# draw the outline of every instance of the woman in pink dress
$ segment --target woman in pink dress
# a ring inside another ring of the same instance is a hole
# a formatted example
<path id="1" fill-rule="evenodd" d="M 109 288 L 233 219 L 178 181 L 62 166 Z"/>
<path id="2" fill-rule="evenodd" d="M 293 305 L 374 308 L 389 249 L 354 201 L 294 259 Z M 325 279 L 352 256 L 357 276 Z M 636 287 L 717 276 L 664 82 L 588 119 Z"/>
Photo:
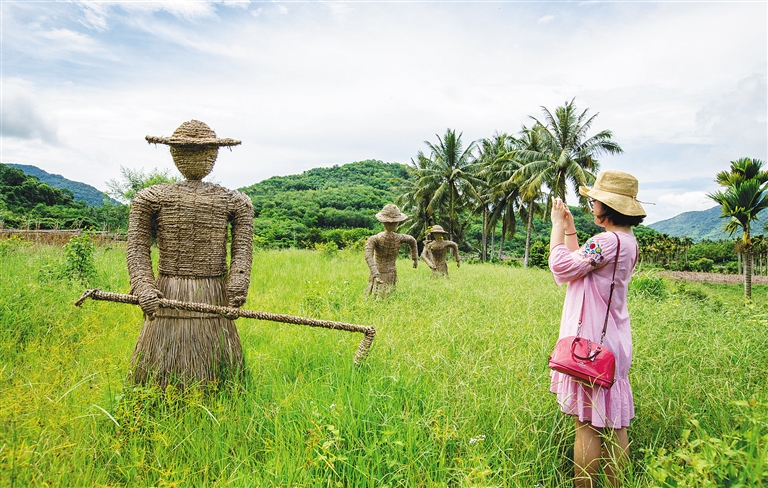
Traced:
<path id="1" fill-rule="evenodd" d="M 613 293 L 604 344 L 614 353 L 616 361 L 615 382 L 610 388 L 584 384 L 560 372 L 551 372 L 551 387 L 563 412 L 575 418 L 574 477 L 576 487 L 593 487 L 604 448 L 607 461 L 604 470 L 612 486 L 619 486 L 623 469 L 628 459 L 628 427 L 634 415 L 633 397 L 628 375 L 632 360 L 632 338 L 627 303 L 627 289 L 638 257 L 638 245 L 631 228 L 641 223 L 646 214 L 636 197 L 638 189 L 637 180 L 630 174 L 612 170 L 599 173 L 592 188 L 580 187 L 579 193 L 588 198 L 595 224 L 607 230 L 588 239 L 583 246 L 579 245 L 573 218 L 566 204 L 557 197 L 553 203 L 549 266 L 558 285 L 568 283 L 561 321 L 559 338 L 576 335 L 583 306 L 582 337 L 599 343 L 605 320 L 617 249 L 620 249 L 615 272 L 615 288 Z"/>

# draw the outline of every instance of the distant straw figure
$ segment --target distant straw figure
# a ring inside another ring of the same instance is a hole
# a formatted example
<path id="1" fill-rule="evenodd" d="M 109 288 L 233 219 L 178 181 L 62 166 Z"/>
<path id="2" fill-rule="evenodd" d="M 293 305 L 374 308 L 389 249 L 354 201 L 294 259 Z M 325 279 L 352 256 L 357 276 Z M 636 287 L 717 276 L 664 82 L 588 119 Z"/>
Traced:
<path id="1" fill-rule="evenodd" d="M 201 181 L 213 168 L 220 146 L 240 145 L 238 140 L 217 138 L 215 132 L 202 122 L 193 119 L 178 126 L 171 137 L 145 137 L 149 143 L 169 145 L 171 154 L 178 169 L 187 178 L 184 182 L 152 186 L 137 193 L 131 205 L 128 231 L 127 258 L 132 294 L 138 296 L 145 318 L 132 358 L 132 379 L 139 384 L 153 383 L 164 387 L 170 384 L 182 388 L 194 383 L 215 384 L 230 377 L 240 377 L 244 368 L 240 339 L 233 321 L 216 314 L 182 311 L 158 307 L 158 298 L 239 307 L 245 302 L 248 291 L 252 261 L 253 209 L 250 199 L 242 193 Z M 159 254 L 158 277 L 154 276 L 150 251 L 153 238 L 156 238 Z M 227 241 L 231 225 L 231 265 L 227 268 Z"/>
<path id="2" fill-rule="evenodd" d="M 376 219 L 384 225 L 385 231 L 370 237 L 366 242 L 365 251 L 365 258 L 370 270 L 369 282 L 365 294 L 381 297 L 385 296 L 395 289 L 397 278 L 396 262 L 401 245 L 409 244 L 414 269 L 418 264 L 418 250 L 415 238 L 406 234 L 398 234 L 394 232 L 401 222 L 407 218 L 395 204 L 386 204 L 380 213 L 376 213 Z"/>
<path id="3" fill-rule="evenodd" d="M 439 225 L 434 225 L 431 229 L 429 233 L 433 239 L 425 242 L 421 257 L 431 269 L 433 278 L 440 277 L 448 277 L 448 269 L 446 257 L 449 249 L 452 249 L 458 268 L 460 265 L 460 258 L 458 252 L 458 247 L 456 243 L 449 240 L 445 240 L 445 237 L 448 233 Z"/>

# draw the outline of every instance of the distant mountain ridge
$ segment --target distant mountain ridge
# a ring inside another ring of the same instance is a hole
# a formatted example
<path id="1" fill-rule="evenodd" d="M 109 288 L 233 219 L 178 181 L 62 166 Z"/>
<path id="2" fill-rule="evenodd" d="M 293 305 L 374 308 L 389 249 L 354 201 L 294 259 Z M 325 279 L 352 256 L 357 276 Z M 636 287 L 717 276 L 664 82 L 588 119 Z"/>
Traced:
<path id="1" fill-rule="evenodd" d="M 91 206 L 103 206 L 106 197 L 111 204 L 120 204 L 116 200 L 105 196 L 104 193 L 92 186 L 81 182 L 70 180 L 58 174 L 51 174 L 35 166 L 22 164 L 5 163 L 8 166 L 16 168 L 28 175 L 37 177 L 43 183 L 55 188 L 66 189 L 72 191 L 75 200 L 84 202 Z"/>
<path id="2" fill-rule="evenodd" d="M 704 240 L 728 240 L 741 236 L 740 232 L 732 236 L 723 230 L 728 220 L 721 217 L 721 206 L 716 206 L 707 210 L 685 212 L 674 217 L 647 225 L 650 228 L 673 237 L 689 237 L 696 242 Z M 766 235 L 764 227 L 768 221 L 768 211 L 764 211 L 759 214 L 759 219 L 753 222 L 751 228 L 751 235 Z"/>

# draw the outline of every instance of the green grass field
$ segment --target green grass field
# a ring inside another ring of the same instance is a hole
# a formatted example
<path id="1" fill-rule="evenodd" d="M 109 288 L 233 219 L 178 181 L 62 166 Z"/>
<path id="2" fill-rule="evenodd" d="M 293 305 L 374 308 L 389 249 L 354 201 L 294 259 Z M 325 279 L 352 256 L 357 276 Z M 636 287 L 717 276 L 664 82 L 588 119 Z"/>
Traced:
<path id="1" fill-rule="evenodd" d="M 0 255 L 0 486 L 92 486 L 505 487 L 571 487 L 572 421 L 560 413 L 549 389 L 547 358 L 556 341 L 565 287 L 556 287 L 548 271 L 497 265 L 450 265 L 451 280 L 431 280 L 426 265 L 413 270 L 408 259 L 398 262 L 398 291 L 387 300 L 364 299 L 367 269 L 361 252 L 263 251 L 255 253 L 249 300 L 244 308 L 375 326 L 378 333 L 366 363 L 356 368 L 352 361 L 361 334 L 244 319 L 237 321 L 249 370 L 246 384 L 228 385 L 217 394 L 128 388 L 125 379 L 142 318 L 138 306 L 88 301 L 79 309 L 72 305 L 86 286 L 55 277 L 64 253 L 55 247 L 9 246 Z M 768 486 L 768 288 L 755 286 L 753 304 L 745 304 L 741 286 L 680 284 L 638 273 L 629 297 L 634 337 L 634 364 L 630 373 L 638 415 L 630 428 L 631 462 L 625 486 Z M 91 284 L 107 291 L 129 292 L 124 248 L 117 246 L 96 248 L 97 279 Z"/>

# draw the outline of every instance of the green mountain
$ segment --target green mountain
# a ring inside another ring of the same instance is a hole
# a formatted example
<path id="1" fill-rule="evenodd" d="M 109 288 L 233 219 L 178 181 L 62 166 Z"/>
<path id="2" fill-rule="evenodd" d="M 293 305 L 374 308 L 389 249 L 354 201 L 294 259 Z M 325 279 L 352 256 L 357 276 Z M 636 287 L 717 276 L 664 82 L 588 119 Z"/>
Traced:
<path id="1" fill-rule="evenodd" d="M 651 228 L 661 233 L 674 237 L 690 237 L 696 242 L 704 240 L 730 240 L 734 237 L 740 237 L 740 233 L 732 236 L 723 230 L 728 220 L 721 217 L 721 206 L 716 206 L 707 210 L 686 212 L 672 218 L 647 225 Z M 768 222 L 768 211 L 762 211 L 757 222 L 753 222 L 751 229 L 751 235 L 766 235 L 764 227 Z"/>
<path id="2" fill-rule="evenodd" d="M 394 188 L 399 185 L 398 181 L 409 178 L 406 166 L 398 163 L 386 163 L 375 160 L 366 160 L 333 167 L 310 169 L 299 175 L 277 176 L 240 189 L 250 197 L 254 205 L 255 215 L 255 235 L 274 246 L 308 244 L 333 240 L 342 247 L 381 230 L 375 216 L 385 204 L 394 202 L 396 194 Z"/>
<path id="3" fill-rule="evenodd" d="M 39 181 L 55 188 L 70 190 L 74 196 L 74 201 L 82 201 L 91 206 L 100 206 L 104 204 L 105 195 L 100 191 L 94 187 L 87 184 L 71 180 L 57 174 L 51 174 L 35 166 L 30 165 L 6 163 L 7 166 L 13 167 L 19 169 L 28 175 L 37 177 Z M 111 204 L 117 204 L 120 203 L 108 197 Z"/>

